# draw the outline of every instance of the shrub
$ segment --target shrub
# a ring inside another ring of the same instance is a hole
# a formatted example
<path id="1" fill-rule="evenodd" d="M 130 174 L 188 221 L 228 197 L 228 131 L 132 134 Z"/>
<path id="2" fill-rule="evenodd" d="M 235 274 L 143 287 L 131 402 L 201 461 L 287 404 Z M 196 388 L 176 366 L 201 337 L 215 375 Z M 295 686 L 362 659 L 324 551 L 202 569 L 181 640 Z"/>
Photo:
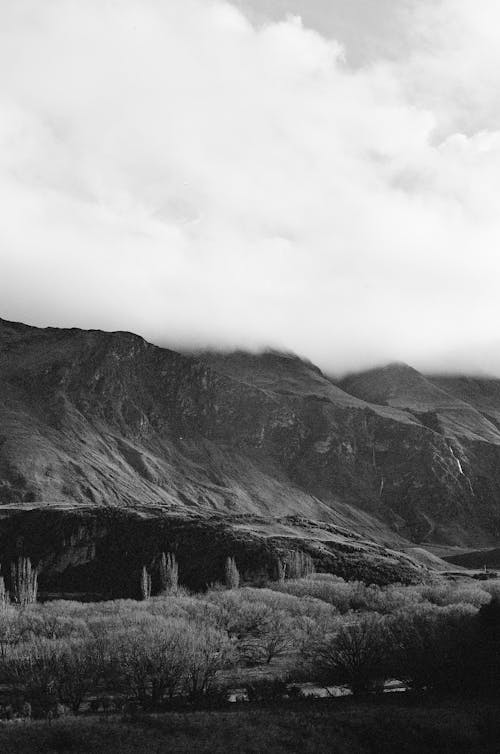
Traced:
<path id="1" fill-rule="evenodd" d="M 56 688 L 59 701 L 69 706 L 73 713 L 77 713 L 86 694 L 96 686 L 101 670 L 100 656 L 94 643 L 83 640 L 71 640 L 63 643 L 57 658 Z"/>
<path id="2" fill-rule="evenodd" d="M 310 669 L 316 679 L 327 685 L 347 684 L 354 695 L 376 689 L 390 676 L 389 660 L 392 642 L 387 620 L 375 615 L 368 615 L 350 623 L 344 624 L 334 636 L 316 645 L 310 655 Z"/>
<path id="3" fill-rule="evenodd" d="M 217 620 L 216 625 L 227 633 L 228 637 L 236 641 L 236 647 L 241 657 L 253 663 L 270 663 L 273 658 L 289 652 L 299 646 L 305 627 L 301 601 L 294 597 L 267 590 L 246 588 L 237 591 L 213 592 L 208 596 L 217 611 Z M 331 609 L 325 605 L 324 608 L 330 617 Z"/>
<path id="4" fill-rule="evenodd" d="M 17 610 L 11 607 L 6 607 L 0 611 L 0 658 L 4 658 L 9 648 L 16 646 L 21 641 L 22 633 L 19 621 L 19 616 Z"/>
<path id="5" fill-rule="evenodd" d="M 111 686 L 133 696 L 142 704 L 159 704 L 163 699 L 181 695 L 199 696 L 208 693 L 219 670 L 226 665 L 230 658 L 233 645 L 223 633 L 213 627 L 182 619 L 167 620 L 160 616 L 146 616 L 145 620 L 135 626 L 119 627 L 115 624 L 112 629 L 101 634 L 98 644 L 103 666 L 103 675 Z"/>
<path id="6" fill-rule="evenodd" d="M 449 605 L 444 607 L 430 606 L 420 606 L 411 611 L 402 611 L 390 619 L 395 642 L 395 651 L 393 655 L 393 675 L 414 688 L 439 688 L 453 690 L 459 685 L 463 685 L 463 662 L 473 644 L 475 609 L 469 605 Z"/>
<path id="7" fill-rule="evenodd" d="M 284 611 L 291 617 L 299 618 L 308 617 L 318 621 L 328 622 L 337 612 L 335 608 L 331 605 L 326 603 L 322 600 L 309 596 L 301 597 L 291 594 L 267 588 L 258 588 L 244 587 L 238 591 L 241 602 L 250 604 L 256 602 L 265 605 L 270 608 Z M 207 595 L 209 599 L 211 595 Z"/>
<path id="8" fill-rule="evenodd" d="M 28 640 L 32 638 L 62 639 L 63 638 L 82 638 L 88 634 L 88 630 L 87 625 L 83 619 L 69 616 L 59 615 L 52 610 L 37 606 L 35 609 L 31 608 L 24 610 L 18 615 L 18 622 L 21 633 L 24 640 Z"/>
<path id="9" fill-rule="evenodd" d="M 490 599 L 490 595 L 483 585 L 463 583 L 445 583 L 421 587 L 420 586 L 419 591 L 423 599 L 434 605 L 445 606 L 455 604 L 469 604 L 478 608 L 482 605 L 488 603 Z"/>
<path id="10" fill-rule="evenodd" d="M 188 646 L 186 631 L 188 624 L 184 621 L 168 621 L 158 617 L 139 626 L 112 633 L 108 638 L 107 662 L 112 674 L 114 673 L 114 682 L 127 693 L 132 692 L 135 697 L 143 703 L 149 698 L 155 703 L 159 703 L 165 694 L 171 697 L 181 689 L 185 680 Z"/>
<path id="11" fill-rule="evenodd" d="M 346 613 L 352 610 L 365 610 L 369 609 L 368 587 L 361 582 L 346 582 L 342 579 L 333 578 L 329 579 L 317 579 L 313 577 L 289 580 L 279 584 L 270 584 L 271 589 L 300 597 L 311 597 L 319 599 L 332 605 L 341 613 Z M 374 587 L 373 592 L 378 588 Z"/>
<path id="12" fill-rule="evenodd" d="M 267 608 L 258 630 L 253 633 L 249 633 L 240 640 L 239 645 L 240 652 L 247 660 L 269 664 L 274 658 L 288 653 L 299 644 L 298 629 L 298 623 L 282 611 L 272 611 Z"/>
<path id="13" fill-rule="evenodd" d="M 142 601 L 120 600 L 90 604 L 60 601 L 41 605 L 3 605 L 0 610 L 0 682 L 11 686 L 12 693 L 22 694 L 33 704 L 35 714 L 61 701 L 77 711 L 86 693 L 99 687 L 134 696 L 142 705 L 156 705 L 176 697 L 199 699 L 215 694 L 222 670 L 235 662 L 270 663 L 278 656 L 295 653 L 295 679 L 318 680 L 327 685 L 348 684 L 355 693 L 375 689 L 388 677 L 398 678 L 414 687 L 450 690 L 457 688 L 494 689 L 500 671 L 496 657 L 500 655 L 500 602 L 489 594 L 498 594 L 498 583 L 483 584 L 438 582 L 431 585 L 405 587 L 399 584 L 382 587 L 347 581 L 327 574 L 311 574 L 306 578 L 294 579 L 262 589 L 247 587 L 191 595 L 182 590 Z"/>
<path id="14" fill-rule="evenodd" d="M 489 603 L 481 607 L 475 619 L 475 626 L 474 645 L 468 657 L 467 670 L 468 670 L 467 681 L 468 686 L 480 691 L 490 693 L 498 693 L 498 687 L 500 676 L 500 601 L 499 597 L 493 597 Z"/>
<path id="15" fill-rule="evenodd" d="M 187 639 L 187 648 L 184 689 L 191 699 L 197 699 L 210 693 L 213 689 L 219 671 L 228 666 L 234 659 L 234 645 L 222 631 L 212 627 L 206 627 L 202 633 L 197 626 L 190 623 L 186 627 L 185 635 Z"/>
<path id="16" fill-rule="evenodd" d="M 9 651 L 2 662 L 2 678 L 4 682 L 12 685 L 24 687 L 26 695 L 33 706 L 46 708 L 54 705 L 57 701 L 56 689 L 58 677 L 60 672 L 59 665 L 60 647 L 58 643 L 45 640 L 41 640 L 22 646 L 17 646 Z"/>

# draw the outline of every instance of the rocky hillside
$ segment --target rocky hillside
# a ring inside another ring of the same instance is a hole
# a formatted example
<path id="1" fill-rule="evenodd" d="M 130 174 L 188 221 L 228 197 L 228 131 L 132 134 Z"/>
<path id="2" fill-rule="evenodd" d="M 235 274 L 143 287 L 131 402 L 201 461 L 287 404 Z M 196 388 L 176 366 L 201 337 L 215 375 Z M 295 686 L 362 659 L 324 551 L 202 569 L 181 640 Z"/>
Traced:
<path id="1" fill-rule="evenodd" d="M 351 547 L 354 535 L 357 550 L 384 545 L 401 550 L 423 543 L 484 547 L 499 545 L 500 533 L 500 381 L 424 376 L 405 365 L 397 364 L 349 377 L 336 384 L 313 365 L 285 353 L 182 354 L 154 346 L 133 334 L 35 328 L 0 320 L 0 500 L 4 546 L 11 549 L 16 536 L 11 520 L 23 525 L 22 548 L 39 547 L 45 561 L 51 557 L 33 538 L 32 516 L 50 510 L 62 516 L 124 515 L 166 521 L 217 522 L 241 544 L 243 531 L 266 540 L 328 541 L 329 552 Z M 331 527 L 328 535 L 309 532 L 313 521 Z M 81 522 L 74 522 L 75 532 L 62 535 L 58 547 L 75 537 Z M 284 519 L 288 521 L 286 535 L 280 528 Z"/>

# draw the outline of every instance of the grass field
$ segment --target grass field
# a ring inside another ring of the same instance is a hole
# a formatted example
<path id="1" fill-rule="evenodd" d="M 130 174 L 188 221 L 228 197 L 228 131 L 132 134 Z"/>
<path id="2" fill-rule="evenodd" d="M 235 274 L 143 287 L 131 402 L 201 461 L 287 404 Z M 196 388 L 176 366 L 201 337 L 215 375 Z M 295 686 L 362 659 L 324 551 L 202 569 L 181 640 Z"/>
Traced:
<path id="1" fill-rule="evenodd" d="M 351 754 L 423 754 L 428 751 L 443 754 L 485 754 L 497 752 L 500 733 L 498 702 L 448 699 L 425 699 L 399 695 L 368 702 L 349 700 L 328 700 L 296 703 L 265 708 L 242 704 L 226 710 L 141 715 L 133 720 L 125 720 L 120 716 L 84 716 L 54 720 L 50 725 L 46 722 L 4 723 L 0 725 L 0 751 L 4 754 L 207 754 L 216 752 L 283 753 L 287 752 Z"/>

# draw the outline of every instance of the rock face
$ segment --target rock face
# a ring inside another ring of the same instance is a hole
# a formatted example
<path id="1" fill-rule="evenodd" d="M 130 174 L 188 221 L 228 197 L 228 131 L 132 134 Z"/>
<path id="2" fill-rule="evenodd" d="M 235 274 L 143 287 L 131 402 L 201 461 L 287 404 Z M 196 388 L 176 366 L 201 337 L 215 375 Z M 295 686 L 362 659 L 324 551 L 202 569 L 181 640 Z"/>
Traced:
<path id="1" fill-rule="evenodd" d="M 320 522 L 402 550 L 411 542 L 482 547 L 499 545 L 500 531 L 500 380 L 424 376 L 401 363 L 351 376 L 336 385 L 316 367 L 291 355 L 268 352 L 257 356 L 244 353 L 187 355 L 154 346 L 129 333 L 34 328 L 0 320 L 0 499 L 3 532 L 15 511 L 87 511 L 86 515 L 99 516 L 102 511 L 195 521 L 245 522 L 251 532 L 253 520 L 267 520 L 266 537 L 278 536 L 271 523 L 290 516 Z"/>
<path id="2" fill-rule="evenodd" d="M 27 554 L 38 567 L 40 586 L 45 593 L 62 593 L 97 594 L 108 597 L 140 597 L 140 574 L 144 565 L 153 577 L 153 594 L 158 590 L 161 553 L 174 553 L 178 562 L 181 584 L 198 591 L 216 582 L 223 582 L 226 557 L 234 557 L 243 580 L 258 584 L 277 578 L 280 566 L 288 577 L 300 575 L 292 570 L 294 552 L 305 553 L 319 570 L 376 584 L 386 584 L 391 582 L 416 583 L 427 578 L 427 570 L 410 556 L 382 546 L 332 525 L 291 517 L 272 519 L 250 516 L 226 518 L 220 515 L 162 515 L 101 508 L 66 510 L 51 507 L 11 512 L 0 523 L 0 547 L 5 565 Z"/>

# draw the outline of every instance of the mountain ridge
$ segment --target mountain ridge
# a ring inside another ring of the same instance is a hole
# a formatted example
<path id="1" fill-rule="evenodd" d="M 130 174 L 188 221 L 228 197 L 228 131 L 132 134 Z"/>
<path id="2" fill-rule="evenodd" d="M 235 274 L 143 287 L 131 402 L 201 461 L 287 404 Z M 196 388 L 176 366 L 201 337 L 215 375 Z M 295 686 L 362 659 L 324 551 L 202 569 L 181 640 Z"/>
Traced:
<path id="1" fill-rule="evenodd" d="M 497 545 L 500 537 L 500 420 L 500 381 L 475 382 L 468 402 L 466 378 L 424 376 L 406 365 L 390 365 L 335 381 L 305 359 L 271 350 L 260 354 L 203 352 L 190 355 L 155 346 L 134 333 L 55 328 L 37 328 L 0 319 L 0 513 L 31 508 L 112 509 L 186 517 L 264 517 L 271 523 L 289 515 L 340 527 L 379 544 L 401 550 L 425 543 L 477 548 Z"/>

